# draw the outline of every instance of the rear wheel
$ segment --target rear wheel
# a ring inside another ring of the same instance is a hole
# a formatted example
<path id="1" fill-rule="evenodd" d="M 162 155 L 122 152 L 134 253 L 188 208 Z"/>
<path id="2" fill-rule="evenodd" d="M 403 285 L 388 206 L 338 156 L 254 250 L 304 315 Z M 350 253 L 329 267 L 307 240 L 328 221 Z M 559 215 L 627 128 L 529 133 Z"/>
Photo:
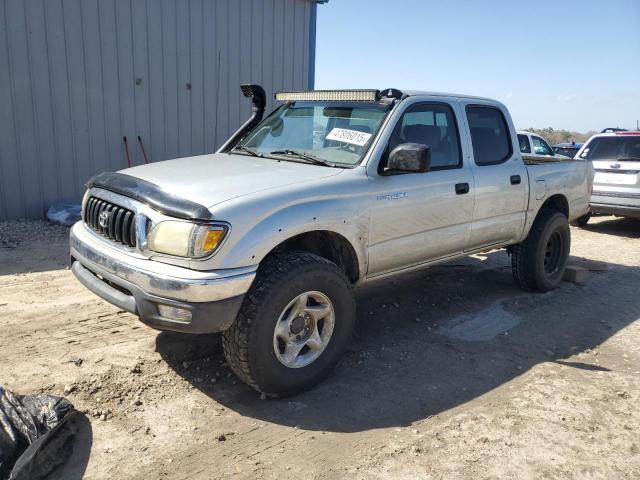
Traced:
<path id="1" fill-rule="evenodd" d="M 544 292 L 556 288 L 561 281 L 566 267 L 570 249 L 570 233 L 567 219 L 562 213 L 552 210 L 542 210 L 535 221 L 527 238 L 521 243 L 512 248 L 512 270 L 515 281 L 525 290 L 536 290 Z"/>
<path id="2" fill-rule="evenodd" d="M 258 391 L 275 396 L 290 395 L 310 388 L 325 378 L 331 371 L 344 352 L 350 340 L 355 321 L 355 303 L 351 285 L 342 270 L 335 264 L 319 256 L 304 252 L 292 252 L 273 255 L 266 259 L 259 269 L 258 274 L 244 301 L 236 321 L 223 335 L 223 348 L 229 365 L 239 378 Z"/>

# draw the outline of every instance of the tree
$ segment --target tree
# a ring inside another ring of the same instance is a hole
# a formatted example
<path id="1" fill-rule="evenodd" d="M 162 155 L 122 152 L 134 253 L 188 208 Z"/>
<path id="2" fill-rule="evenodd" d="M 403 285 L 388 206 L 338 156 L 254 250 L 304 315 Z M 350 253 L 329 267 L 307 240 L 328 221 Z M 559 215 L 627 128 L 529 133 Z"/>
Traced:
<path id="1" fill-rule="evenodd" d="M 583 143 L 589 138 L 597 132 L 591 131 L 584 133 L 566 130 L 556 130 L 552 127 L 548 127 L 540 129 L 530 127 L 526 129 L 526 131 L 537 134 L 545 139 L 548 143 L 552 145 L 560 143 L 568 143 L 572 141 L 579 143 Z"/>

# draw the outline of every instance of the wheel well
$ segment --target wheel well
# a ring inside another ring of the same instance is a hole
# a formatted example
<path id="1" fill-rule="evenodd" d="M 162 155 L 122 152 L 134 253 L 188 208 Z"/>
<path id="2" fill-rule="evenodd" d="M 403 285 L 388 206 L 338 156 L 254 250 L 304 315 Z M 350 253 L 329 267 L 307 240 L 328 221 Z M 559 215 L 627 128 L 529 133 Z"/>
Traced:
<path id="1" fill-rule="evenodd" d="M 345 273 L 350 281 L 353 283 L 357 281 L 359 277 L 359 267 L 357 255 L 351 243 L 343 236 L 334 232 L 326 231 L 322 230 L 303 233 L 288 239 L 281 243 L 269 252 L 268 256 L 274 253 L 290 251 L 303 251 L 315 254 L 331 261 L 340 267 Z"/>
<path id="2" fill-rule="evenodd" d="M 568 202 L 565 196 L 561 194 L 556 194 L 547 199 L 541 207 L 540 210 L 553 210 L 558 211 L 564 214 L 568 219 L 569 215 L 569 207 Z"/>

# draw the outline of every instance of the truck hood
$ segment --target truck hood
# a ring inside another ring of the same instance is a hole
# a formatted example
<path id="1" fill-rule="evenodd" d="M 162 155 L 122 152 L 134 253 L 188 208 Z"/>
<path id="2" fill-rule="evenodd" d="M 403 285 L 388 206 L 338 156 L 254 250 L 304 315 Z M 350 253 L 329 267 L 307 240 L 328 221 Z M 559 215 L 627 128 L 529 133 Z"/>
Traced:
<path id="1" fill-rule="evenodd" d="M 231 199 L 270 189 L 279 188 L 298 183 L 312 181 L 337 175 L 343 171 L 342 169 L 236 154 L 226 154 L 222 153 L 182 158 L 133 167 L 119 172 L 154 183 L 167 192 L 198 203 L 209 208 Z"/>

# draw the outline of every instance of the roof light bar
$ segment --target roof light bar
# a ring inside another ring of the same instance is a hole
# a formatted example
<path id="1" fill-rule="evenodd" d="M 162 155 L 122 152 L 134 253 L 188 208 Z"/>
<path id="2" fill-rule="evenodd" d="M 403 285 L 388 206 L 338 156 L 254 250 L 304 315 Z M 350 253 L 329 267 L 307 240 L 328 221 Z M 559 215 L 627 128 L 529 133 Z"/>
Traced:
<path id="1" fill-rule="evenodd" d="M 279 92 L 275 94 L 275 99 L 280 102 L 303 101 L 307 100 L 312 101 L 363 101 L 374 102 L 380 100 L 380 92 L 377 90 L 313 90 L 314 91 Z"/>

